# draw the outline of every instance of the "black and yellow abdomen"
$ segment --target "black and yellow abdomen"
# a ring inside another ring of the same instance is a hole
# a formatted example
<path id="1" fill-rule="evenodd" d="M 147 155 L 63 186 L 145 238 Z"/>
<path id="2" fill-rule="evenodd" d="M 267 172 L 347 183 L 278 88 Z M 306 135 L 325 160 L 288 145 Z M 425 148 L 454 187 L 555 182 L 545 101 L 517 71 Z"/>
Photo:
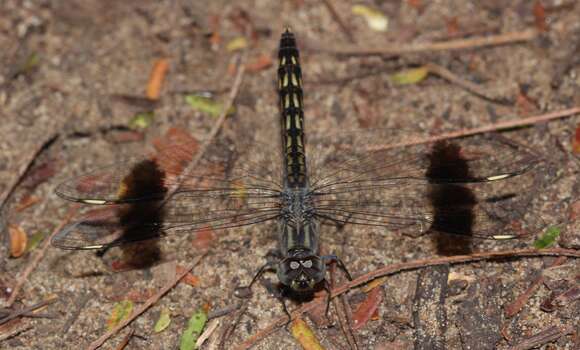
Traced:
<path id="1" fill-rule="evenodd" d="M 304 141 L 304 128 L 303 97 L 301 69 L 299 62 L 299 55 L 294 35 L 287 29 L 281 37 L 279 51 L 278 86 L 281 116 L 282 138 L 282 147 L 284 159 L 284 177 L 285 185 L 290 188 L 295 188 L 306 187 L 308 183 L 306 164 Z"/>

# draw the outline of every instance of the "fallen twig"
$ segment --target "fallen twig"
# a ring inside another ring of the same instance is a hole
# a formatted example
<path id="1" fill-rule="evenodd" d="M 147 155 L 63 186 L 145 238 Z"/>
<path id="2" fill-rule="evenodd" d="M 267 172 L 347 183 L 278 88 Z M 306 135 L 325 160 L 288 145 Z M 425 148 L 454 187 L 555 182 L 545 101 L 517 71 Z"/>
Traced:
<path id="1" fill-rule="evenodd" d="M 181 173 L 177 181 L 172 187 L 168 189 L 164 202 L 168 201 L 176 192 L 179 188 L 184 178 L 188 177 L 193 169 L 195 169 L 203 156 L 209 145 L 217 135 L 223 124 L 236 98 L 244 76 L 246 59 L 247 57 L 247 51 L 244 51 L 241 56 L 238 66 L 238 70 L 231 89 L 227 100 L 224 104 L 221 113 L 208 135 L 193 159 Z"/>
<path id="2" fill-rule="evenodd" d="M 496 103 L 507 105 L 513 104 L 513 101 L 507 98 L 502 98 L 494 97 L 490 96 L 486 90 L 479 85 L 464 79 L 463 79 L 444 67 L 433 63 L 428 63 L 424 65 L 429 71 L 429 72 L 438 76 L 446 80 L 463 88 L 469 92 L 477 96 L 489 101 Z"/>
<path id="3" fill-rule="evenodd" d="M 208 320 L 221 317 L 226 315 L 240 308 L 240 304 L 232 304 L 222 308 L 210 311 L 207 316 Z"/>
<path id="4" fill-rule="evenodd" d="M 5 219 L 2 214 L 3 213 L 8 202 L 18 186 L 22 181 L 25 177 L 28 171 L 32 165 L 40 156 L 61 134 L 56 133 L 58 134 L 52 135 L 39 145 L 38 144 L 34 151 L 30 153 L 26 153 L 25 156 L 29 160 L 26 163 L 21 165 L 16 172 L 18 175 L 10 179 L 6 185 L 4 191 L 0 192 L 0 229 L 3 229 Z"/>
<path id="5" fill-rule="evenodd" d="M 526 290 L 511 303 L 504 307 L 506 317 L 510 318 L 516 315 L 523 307 L 529 299 L 540 286 L 544 281 L 544 277 L 540 271 L 538 276 L 534 279 Z M 557 266 L 562 265 L 566 261 L 566 257 L 559 257 L 550 264 L 548 268 Z"/>
<path id="6" fill-rule="evenodd" d="M 528 29 L 518 32 L 512 32 L 489 36 L 430 43 L 418 43 L 406 45 L 397 44 L 393 45 L 377 45 L 371 48 L 359 47 L 349 47 L 321 49 L 317 51 L 339 55 L 362 56 L 373 55 L 392 56 L 415 53 L 458 50 L 473 49 L 491 46 L 503 45 L 513 43 L 529 41 L 537 37 L 539 33 L 534 29 Z"/>
<path id="7" fill-rule="evenodd" d="M 403 263 L 394 264 L 383 267 L 367 273 L 332 290 L 331 295 L 335 297 L 344 293 L 355 287 L 365 284 L 370 281 L 380 277 L 406 271 L 432 266 L 451 264 L 456 264 L 486 260 L 526 257 L 553 256 L 564 256 L 580 258 L 580 250 L 553 248 L 544 250 L 528 249 L 476 253 L 468 255 L 462 255 L 447 257 L 424 259 Z M 275 320 L 269 325 L 244 341 L 235 348 L 238 350 L 250 348 L 288 322 L 288 318 L 284 316 Z M 291 318 L 295 319 L 304 313 L 319 307 L 324 300 L 315 300 L 305 304 L 291 313 Z"/>
<path id="8" fill-rule="evenodd" d="M 64 226 L 69 223 L 72 218 L 76 212 L 78 205 L 75 204 L 69 211 L 67 215 L 55 228 L 49 237 L 44 240 L 42 247 L 34 251 L 34 257 L 30 261 L 28 265 L 22 274 L 18 278 L 11 294 L 7 302 L 8 307 L 12 305 L 15 301 L 20 291 L 24 284 L 27 280 L 29 276 L 40 262 L 44 256 L 49 246 L 51 241 L 56 234 L 61 231 Z"/>
<path id="9" fill-rule="evenodd" d="M 348 299 L 345 294 L 344 294 L 339 297 L 340 303 L 342 307 L 344 314 L 343 320 L 345 321 L 340 325 L 343 327 L 343 331 L 346 337 L 346 339 L 350 349 L 358 350 L 359 348 L 356 336 L 354 331 L 353 326 L 352 310 L 349 303 L 348 304 Z"/>
<path id="10" fill-rule="evenodd" d="M 128 333 L 121 342 L 115 349 L 116 350 L 123 350 L 128 344 L 134 334 L 134 328 L 130 328 Z"/>
<path id="11" fill-rule="evenodd" d="M 246 311 L 248 307 L 248 300 L 245 300 L 243 304 L 239 308 L 235 314 L 231 316 L 231 320 L 223 326 L 223 330 L 220 335 L 220 341 L 217 349 L 225 349 L 225 345 L 226 341 L 230 338 L 240 321 L 242 316 Z"/>
<path id="12" fill-rule="evenodd" d="M 333 19 L 336 21 L 340 28 L 343 33 L 351 43 L 355 43 L 356 42 L 352 33 L 349 28 L 336 10 L 331 0 L 324 0 L 323 2 L 329 11 Z"/>
<path id="13" fill-rule="evenodd" d="M 547 328 L 532 336 L 528 337 L 524 340 L 518 344 L 511 347 L 510 346 L 510 350 L 525 350 L 529 349 L 536 348 L 547 343 L 553 342 L 563 336 L 574 332 L 574 326 L 564 326 L 552 326 Z"/>
<path id="14" fill-rule="evenodd" d="M 91 298 L 92 296 L 90 292 L 87 292 L 78 299 L 75 303 L 75 308 L 66 321 L 62 328 L 61 332 L 63 335 L 67 333 L 72 325 L 79 316 L 82 310 Z"/>
<path id="15" fill-rule="evenodd" d="M 421 138 L 412 138 L 408 141 L 397 143 L 374 146 L 368 149 L 370 151 L 382 150 L 429 143 L 432 143 L 444 140 L 470 136 L 483 133 L 502 130 L 536 124 L 556 119 L 569 117 L 580 113 L 580 107 L 574 107 L 572 108 L 566 109 L 531 117 L 500 122 L 481 127 L 469 129 L 464 129 L 433 136 Z"/>
<path id="16" fill-rule="evenodd" d="M 340 329 L 344 336 L 350 349 L 356 350 L 359 349 L 356 337 L 354 333 L 353 326 L 352 310 L 349 303 L 348 304 L 348 299 L 345 299 L 343 294 L 340 298 L 336 298 L 332 300 L 333 305 L 336 311 L 338 322 Z M 329 272 L 331 281 L 330 288 L 334 288 L 336 279 L 335 277 L 336 267 L 333 263 L 333 265 Z M 329 296 L 325 296 L 325 300 Z M 327 311 L 325 307 L 325 312 Z"/>
<path id="17" fill-rule="evenodd" d="M 209 321 L 209 322 L 205 328 L 204 332 L 200 335 L 196 342 L 197 349 L 198 348 L 200 348 L 203 344 L 215 331 L 219 325 L 220 324 L 220 320 L 216 319 L 214 319 Z"/>
<path id="18" fill-rule="evenodd" d="M 32 325 L 24 325 L 24 326 L 17 328 L 8 332 L 4 334 L 0 334 L 0 342 L 11 338 L 22 333 L 31 329 L 32 329 Z"/>
<path id="19" fill-rule="evenodd" d="M 9 321 L 24 315 L 30 312 L 55 302 L 58 298 L 54 296 L 40 302 L 27 307 L 25 307 L 19 310 L 15 310 L 14 312 L 7 316 L 1 319 L 0 320 L 0 325 L 4 324 Z"/>
<path id="20" fill-rule="evenodd" d="M 179 274 L 176 274 L 175 278 L 168 283 L 142 305 L 138 308 L 134 310 L 130 316 L 123 320 L 115 327 L 91 343 L 87 349 L 94 350 L 98 348 L 113 335 L 117 333 L 153 305 L 164 295 L 176 285 L 178 284 L 180 280 L 196 266 L 201 260 L 203 256 L 199 256 Z"/>

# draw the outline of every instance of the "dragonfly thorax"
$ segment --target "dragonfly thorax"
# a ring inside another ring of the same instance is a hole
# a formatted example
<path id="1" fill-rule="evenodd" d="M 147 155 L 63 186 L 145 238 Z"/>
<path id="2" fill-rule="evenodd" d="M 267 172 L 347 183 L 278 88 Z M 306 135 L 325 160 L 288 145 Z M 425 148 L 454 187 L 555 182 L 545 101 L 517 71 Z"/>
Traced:
<path id="1" fill-rule="evenodd" d="M 319 221 L 315 214 L 311 196 L 305 188 L 299 189 L 289 189 L 284 191 L 282 207 L 279 223 L 279 248 L 283 257 L 278 266 L 278 275 L 280 282 L 295 291 L 300 292 L 311 291 L 315 285 L 324 279 L 325 269 L 324 264 L 319 256 Z"/>
<path id="2" fill-rule="evenodd" d="M 282 209 L 281 213 L 284 218 L 284 220 L 291 221 L 295 224 L 299 224 L 304 220 L 310 219 L 314 215 L 314 210 L 310 193 L 307 189 L 303 188 L 297 189 L 288 189 L 283 192 L 282 201 Z"/>

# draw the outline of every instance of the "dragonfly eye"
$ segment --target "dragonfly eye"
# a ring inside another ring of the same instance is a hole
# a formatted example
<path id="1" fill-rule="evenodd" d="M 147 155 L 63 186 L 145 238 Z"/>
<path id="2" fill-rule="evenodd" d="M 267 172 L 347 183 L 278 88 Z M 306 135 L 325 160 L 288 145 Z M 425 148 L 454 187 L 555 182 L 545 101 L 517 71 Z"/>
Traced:
<path id="1" fill-rule="evenodd" d="M 313 265 L 312 260 L 304 260 L 306 261 L 301 261 L 302 266 L 305 268 L 312 268 Z"/>
<path id="2" fill-rule="evenodd" d="M 295 270 L 299 268 L 300 266 L 300 264 L 296 261 L 291 261 L 289 265 L 290 267 L 290 269 Z"/>

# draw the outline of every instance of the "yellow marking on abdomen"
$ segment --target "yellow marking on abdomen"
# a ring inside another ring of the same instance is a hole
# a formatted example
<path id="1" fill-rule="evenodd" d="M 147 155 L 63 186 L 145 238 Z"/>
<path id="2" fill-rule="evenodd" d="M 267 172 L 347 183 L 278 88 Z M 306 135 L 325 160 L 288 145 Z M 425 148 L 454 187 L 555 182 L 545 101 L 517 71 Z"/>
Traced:
<path id="1" fill-rule="evenodd" d="M 300 109 L 301 105 L 300 104 L 298 95 L 295 93 L 291 96 L 293 96 L 293 102 L 295 107 L 299 107 Z"/>
<path id="2" fill-rule="evenodd" d="M 293 73 L 291 75 L 291 80 L 293 85 L 299 87 L 298 82 L 296 76 L 296 75 L 297 74 Z"/>

